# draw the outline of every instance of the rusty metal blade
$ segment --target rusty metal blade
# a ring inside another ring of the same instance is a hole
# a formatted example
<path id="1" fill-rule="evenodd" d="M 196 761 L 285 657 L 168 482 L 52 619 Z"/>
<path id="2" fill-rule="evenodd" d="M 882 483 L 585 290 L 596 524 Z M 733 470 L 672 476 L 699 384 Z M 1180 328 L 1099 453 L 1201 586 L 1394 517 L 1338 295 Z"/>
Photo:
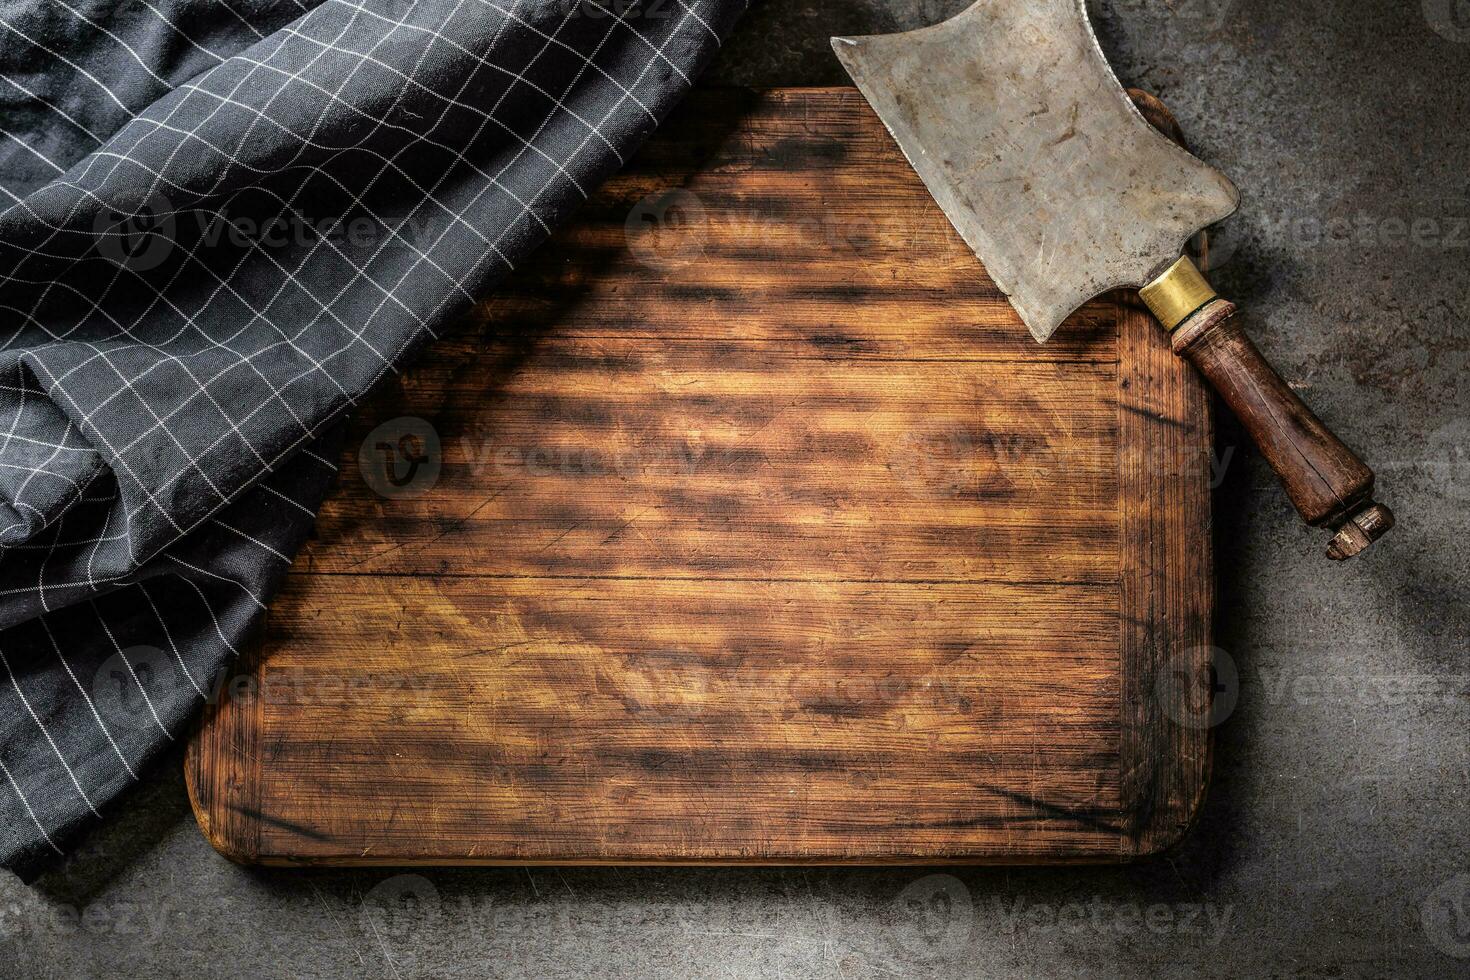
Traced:
<path id="1" fill-rule="evenodd" d="M 971 246 L 1039 342 L 1044 342 L 1072 311 L 1092 297 L 1113 288 L 1144 285 L 1177 259 L 1190 235 L 1234 212 L 1239 196 L 1228 178 L 1173 144 L 1142 118 L 1113 74 L 1098 45 L 1081 0 L 982 0 L 947 22 L 903 34 L 831 39 L 838 57 L 965 241 Z"/>

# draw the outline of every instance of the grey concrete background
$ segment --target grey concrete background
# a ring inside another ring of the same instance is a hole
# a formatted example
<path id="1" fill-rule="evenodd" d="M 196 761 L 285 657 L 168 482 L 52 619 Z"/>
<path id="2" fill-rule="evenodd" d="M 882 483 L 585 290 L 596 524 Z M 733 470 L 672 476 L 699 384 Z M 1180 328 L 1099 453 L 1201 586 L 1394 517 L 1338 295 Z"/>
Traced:
<path id="1" fill-rule="evenodd" d="M 466 870 L 299 872 L 243 870 L 214 855 L 193 825 L 176 754 L 67 863 L 29 887 L 0 874 L 0 977 L 483 977 L 1292 976 L 1454 976 L 1470 970 L 1470 823 L 1467 819 L 1467 669 L 1470 471 L 1470 185 L 1470 6 L 1462 0 L 1096 0 L 1090 4 L 1104 46 L 1124 81 L 1149 87 L 1173 107 L 1199 153 L 1235 178 L 1245 203 L 1219 238 L 1227 259 L 1215 283 L 1250 310 L 1249 330 L 1336 430 L 1370 457 L 1402 525 L 1365 560 L 1332 567 L 1319 557 L 1325 538 L 1300 527 L 1270 474 L 1224 421 L 1219 445 L 1232 454 L 1216 503 L 1220 643 L 1237 669 L 1236 706 L 1219 730 L 1216 780 L 1200 826 L 1175 853 L 1142 865 L 1114 869 L 836 870 Z M 756 6 L 714 73 L 714 80 L 751 85 L 843 83 L 825 37 L 917 26 L 959 10 L 962 0 L 773 0 Z"/>

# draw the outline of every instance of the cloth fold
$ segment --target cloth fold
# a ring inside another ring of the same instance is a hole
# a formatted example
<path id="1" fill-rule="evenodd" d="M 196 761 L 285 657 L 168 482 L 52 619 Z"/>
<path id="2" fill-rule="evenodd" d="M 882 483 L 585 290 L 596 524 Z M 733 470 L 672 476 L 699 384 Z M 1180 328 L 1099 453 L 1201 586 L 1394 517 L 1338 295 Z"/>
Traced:
<path id="1" fill-rule="evenodd" d="M 53 857 L 179 733 L 256 624 L 330 485 L 341 415 L 491 288 L 636 149 L 703 68 L 745 5 L 744 0 L 504 0 L 267 2 L 156 0 L 107 8 L 74 0 L 0 4 L 0 392 L 0 864 L 30 873 Z"/>

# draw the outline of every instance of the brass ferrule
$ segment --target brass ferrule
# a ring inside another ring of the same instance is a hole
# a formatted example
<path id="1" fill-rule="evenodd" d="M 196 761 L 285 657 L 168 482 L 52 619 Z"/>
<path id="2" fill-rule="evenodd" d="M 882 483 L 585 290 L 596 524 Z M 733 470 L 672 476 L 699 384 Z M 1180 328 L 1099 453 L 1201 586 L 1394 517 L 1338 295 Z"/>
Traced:
<path id="1" fill-rule="evenodd" d="M 1192 314 L 1218 296 L 1188 256 L 1182 256 L 1158 277 L 1139 290 L 1139 295 L 1150 310 L 1166 329 L 1173 331 Z"/>

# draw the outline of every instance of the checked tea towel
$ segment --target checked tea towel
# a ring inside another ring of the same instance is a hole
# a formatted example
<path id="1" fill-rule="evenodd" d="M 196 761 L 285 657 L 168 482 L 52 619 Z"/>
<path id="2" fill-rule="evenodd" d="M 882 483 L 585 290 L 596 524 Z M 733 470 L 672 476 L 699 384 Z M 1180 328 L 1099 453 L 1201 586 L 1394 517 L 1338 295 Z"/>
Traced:
<path id="1" fill-rule="evenodd" d="M 746 3 L 738 0 L 0 0 L 0 864 L 30 876 L 55 857 L 182 732 L 258 619 L 309 527 L 333 476 L 343 413 L 490 288 L 636 149 L 706 64 Z"/>

